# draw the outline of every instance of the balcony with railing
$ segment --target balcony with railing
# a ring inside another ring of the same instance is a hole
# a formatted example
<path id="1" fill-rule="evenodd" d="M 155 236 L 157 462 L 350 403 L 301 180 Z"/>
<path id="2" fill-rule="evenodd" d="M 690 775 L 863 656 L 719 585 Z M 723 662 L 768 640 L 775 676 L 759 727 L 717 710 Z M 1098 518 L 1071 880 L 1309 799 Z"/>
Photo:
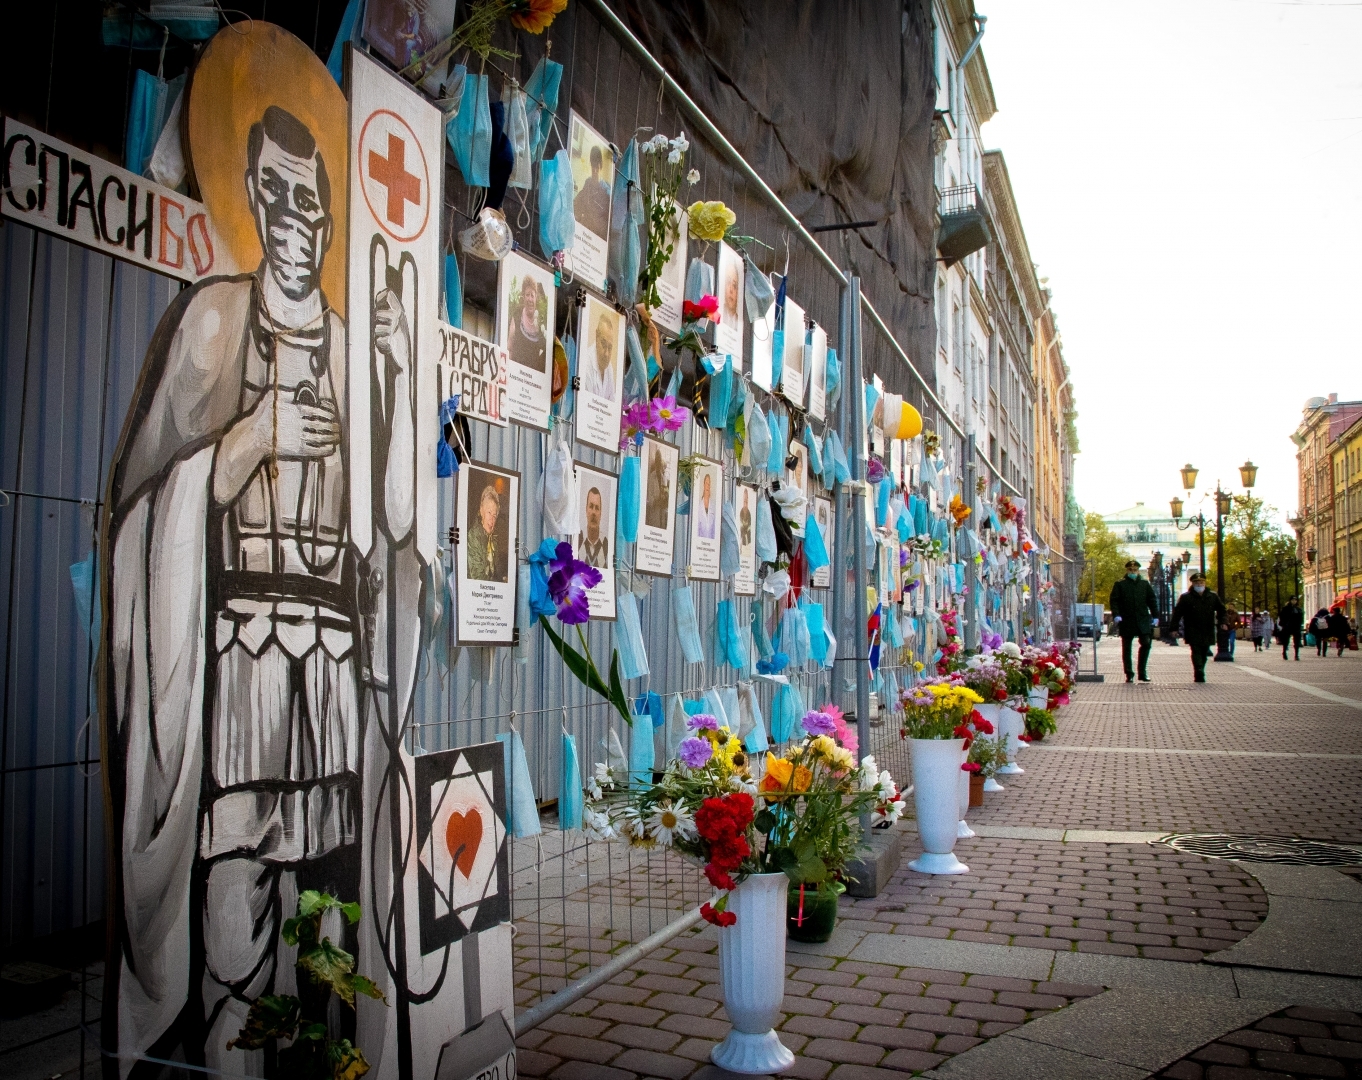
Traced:
<path id="1" fill-rule="evenodd" d="M 940 221 L 937 248 L 947 267 L 985 246 L 992 240 L 976 184 L 968 184 L 941 190 L 939 207 Z"/>

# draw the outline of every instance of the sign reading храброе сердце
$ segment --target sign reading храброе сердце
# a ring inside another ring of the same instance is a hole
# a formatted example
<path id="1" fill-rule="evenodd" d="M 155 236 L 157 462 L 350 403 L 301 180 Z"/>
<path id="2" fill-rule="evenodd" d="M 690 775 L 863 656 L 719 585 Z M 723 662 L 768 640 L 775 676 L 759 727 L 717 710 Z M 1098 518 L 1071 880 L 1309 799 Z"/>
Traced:
<path id="1" fill-rule="evenodd" d="M 208 276 L 237 273 L 225 246 L 217 238 L 203 204 L 6 117 L 3 161 L 3 192 L 0 209 L 4 216 L 104 253 L 190 283 Z"/>

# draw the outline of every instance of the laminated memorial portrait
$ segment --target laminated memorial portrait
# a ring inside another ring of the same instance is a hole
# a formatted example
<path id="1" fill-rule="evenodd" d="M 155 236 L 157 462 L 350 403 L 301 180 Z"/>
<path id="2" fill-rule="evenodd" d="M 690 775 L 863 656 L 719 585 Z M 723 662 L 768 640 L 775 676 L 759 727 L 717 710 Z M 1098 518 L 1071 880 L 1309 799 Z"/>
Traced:
<path id="1" fill-rule="evenodd" d="M 612 620 L 616 619 L 615 575 L 614 571 L 615 557 L 618 476 L 607 471 L 579 463 L 576 467 L 576 495 L 578 530 L 572 541 L 574 556 L 601 571 L 601 582 L 587 591 L 588 608 L 591 620 Z"/>
<path id="2" fill-rule="evenodd" d="M 763 315 L 752 317 L 751 381 L 762 389 L 770 392 L 776 389 L 773 385 L 773 348 L 776 337 L 775 326 L 778 310 L 773 302 L 766 309 Z"/>
<path id="3" fill-rule="evenodd" d="M 678 490 L 679 452 L 677 446 L 650 436 L 645 438 L 641 450 L 643 477 L 643 504 L 635 550 L 634 564 L 637 571 L 658 576 L 671 576 L 674 550 L 674 526 Z"/>
<path id="4" fill-rule="evenodd" d="M 674 202 L 674 237 L 672 250 L 656 282 L 656 287 L 661 306 L 651 312 L 653 320 L 661 327 L 679 333 L 683 323 L 683 308 L 688 260 L 688 240 L 689 218 L 683 206 Z"/>
<path id="5" fill-rule="evenodd" d="M 552 363 L 556 292 L 553 270 L 514 250 L 499 263 L 497 298 L 497 342 L 506 349 L 510 364 L 507 380 L 506 416 L 520 425 L 547 431 L 552 400 Z"/>
<path id="6" fill-rule="evenodd" d="M 581 307 L 578 335 L 578 391 L 575 420 L 575 433 L 578 441 L 610 453 L 617 453 L 620 449 L 622 396 L 625 365 L 626 327 L 623 315 L 613 307 L 588 293 L 585 304 Z"/>
<path id="7" fill-rule="evenodd" d="M 785 399 L 798 408 L 804 408 L 806 379 L 805 356 L 806 334 L 804 309 L 787 296 L 784 303 L 783 346 L 779 392 Z"/>
<path id="8" fill-rule="evenodd" d="M 809 338 L 808 355 L 808 382 L 809 388 L 808 403 L 810 416 L 820 421 L 825 419 L 826 407 L 827 332 L 815 322 Z"/>
<path id="9" fill-rule="evenodd" d="M 721 529 L 723 494 L 723 475 L 721 463 L 695 455 L 689 513 L 690 533 L 688 576 L 696 580 L 719 581 L 721 574 Z"/>
<path id="10" fill-rule="evenodd" d="M 759 498 L 757 487 L 745 484 L 736 484 L 735 489 L 736 514 L 738 537 L 738 569 L 734 577 L 734 594 L 741 596 L 753 596 L 756 590 L 757 548 L 757 525 Z"/>
<path id="11" fill-rule="evenodd" d="M 103 760 L 116 869 L 102 1028 L 107 1076 L 128 1076 L 147 1054 L 239 1076 L 264 1076 L 265 1051 L 230 1048 L 258 996 L 296 992 L 294 953 L 279 937 L 303 890 L 320 889 L 364 907 L 360 923 L 326 929 L 388 997 L 339 1011 L 339 1034 L 362 1048 L 374 1078 L 433 1077 L 445 1045 L 490 1020 L 504 1032 L 511 1012 L 502 748 L 412 758 L 406 750 L 428 587 L 443 587 L 435 562 L 441 113 L 365 55 L 348 52 L 345 96 L 305 43 L 260 20 L 221 31 L 200 54 L 187 107 L 192 166 L 206 209 L 245 274 L 207 279 L 177 294 L 152 338 L 113 461 L 104 518 Z M 430 845 L 432 816 L 458 804 L 461 817 L 439 846 Z"/>
<path id="12" fill-rule="evenodd" d="M 608 258 L 612 197 L 615 169 L 613 152 L 609 142 L 574 111 L 570 117 L 568 137 L 573 189 L 574 240 L 570 255 L 571 270 L 575 278 L 603 292 L 607 290 Z"/>
<path id="13" fill-rule="evenodd" d="M 720 242 L 718 248 L 717 298 L 719 319 L 714 328 L 714 343 L 716 351 L 733 356 L 735 370 L 740 369 L 744 334 L 743 301 L 743 282 L 745 267 L 741 255 L 726 243 Z"/>

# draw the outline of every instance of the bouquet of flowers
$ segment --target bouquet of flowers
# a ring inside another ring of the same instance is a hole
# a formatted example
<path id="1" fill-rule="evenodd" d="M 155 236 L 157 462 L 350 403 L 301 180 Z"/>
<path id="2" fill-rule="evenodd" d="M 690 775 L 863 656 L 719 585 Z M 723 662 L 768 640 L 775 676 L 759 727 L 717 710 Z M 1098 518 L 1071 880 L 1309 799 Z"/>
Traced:
<path id="1" fill-rule="evenodd" d="M 677 200 L 683 184 L 688 188 L 700 180 L 698 171 L 687 166 L 686 158 L 690 145 L 683 131 L 676 139 L 659 133 L 641 145 L 641 176 L 648 227 L 646 256 L 640 269 L 640 294 L 646 309 L 656 310 L 662 303 L 656 284 L 672 255 L 679 236 L 679 216 L 681 212 Z"/>
<path id="2" fill-rule="evenodd" d="M 903 692 L 901 696 L 904 716 L 900 738 L 933 739 L 973 738 L 974 732 L 969 730 L 970 724 L 988 723 L 973 710 L 975 706 L 983 703 L 983 698 L 967 686 L 958 675 L 947 678 L 935 678 L 924 681 Z"/>
<path id="3" fill-rule="evenodd" d="M 1009 671 L 993 655 L 977 654 L 968 659 L 960 673 L 963 677 L 964 685 L 978 694 L 983 703 L 1003 702 L 1009 698 Z"/>
<path id="4" fill-rule="evenodd" d="M 869 756 L 857 765 L 854 749 L 838 739 L 840 710 L 827 706 L 804 715 L 805 738 L 783 758 L 767 753 L 761 774 L 738 738 L 712 715 L 700 714 L 689 718 L 687 736 L 657 783 L 632 787 L 607 766 L 597 765 L 584 811 L 584 829 L 590 839 L 605 840 L 620 838 L 637 847 L 670 847 L 703 864 L 706 879 L 725 894 L 700 908 L 703 918 L 718 926 L 733 925 L 737 917 L 727 910 L 727 894 L 751 874 L 784 872 L 793 884 L 814 884 L 840 876 L 859 843 L 859 816 L 869 812 L 892 822 L 904 807 L 890 773 L 879 770 Z"/>

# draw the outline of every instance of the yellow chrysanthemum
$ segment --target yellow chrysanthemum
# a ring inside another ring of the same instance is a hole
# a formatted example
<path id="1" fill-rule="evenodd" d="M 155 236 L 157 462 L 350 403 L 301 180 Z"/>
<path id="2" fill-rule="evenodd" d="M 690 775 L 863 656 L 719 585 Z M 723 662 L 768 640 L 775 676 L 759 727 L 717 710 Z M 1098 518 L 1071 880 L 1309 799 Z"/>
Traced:
<path id="1" fill-rule="evenodd" d="M 707 241 L 717 241 L 722 240 L 727 231 L 736 221 L 736 214 L 721 201 L 713 201 L 705 202 L 697 201 L 688 208 L 689 228 L 689 236 Z"/>

